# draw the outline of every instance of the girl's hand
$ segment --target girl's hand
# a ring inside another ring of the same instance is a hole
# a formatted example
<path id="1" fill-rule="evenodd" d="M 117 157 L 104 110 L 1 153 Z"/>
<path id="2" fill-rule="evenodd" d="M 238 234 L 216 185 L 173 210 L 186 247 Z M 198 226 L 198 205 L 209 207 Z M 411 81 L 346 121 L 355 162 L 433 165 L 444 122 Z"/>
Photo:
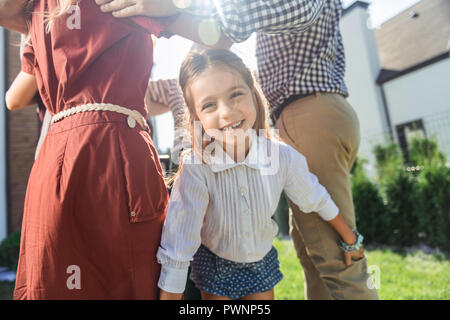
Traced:
<path id="1" fill-rule="evenodd" d="M 357 240 L 357 237 L 345 221 L 341 213 L 339 213 L 333 220 L 328 221 L 340 236 L 343 241 L 349 245 L 355 244 Z M 361 260 L 364 256 L 364 249 L 362 245 L 358 251 L 350 252 L 344 252 L 344 262 L 346 266 L 350 266 L 352 264 L 352 260 Z"/>
<path id="2" fill-rule="evenodd" d="M 352 264 L 352 260 L 357 261 L 363 258 L 364 258 L 364 248 L 361 244 L 360 250 L 349 253 L 350 252 L 344 252 L 344 257 L 345 265 L 347 266 L 351 266 Z"/>
<path id="3" fill-rule="evenodd" d="M 183 296 L 183 294 L 181 293 L 172 293 L 165 291 L 161 289 L 160 292 L 160 300 L 181 300 Z"/>

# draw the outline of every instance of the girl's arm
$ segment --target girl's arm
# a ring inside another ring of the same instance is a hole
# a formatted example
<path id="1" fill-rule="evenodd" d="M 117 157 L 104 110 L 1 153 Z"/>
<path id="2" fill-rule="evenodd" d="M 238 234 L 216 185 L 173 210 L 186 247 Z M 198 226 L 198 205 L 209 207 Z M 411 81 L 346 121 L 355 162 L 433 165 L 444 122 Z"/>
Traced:
<path id="1" fill-rule="evenodd" d="M 24 34 L 28 33 L 28 28 L 26 16 L 26 7 L 30 4 L 30 0 L 0 0 L 0 26 L 12 30 L 17 31 Z"/>
<path id="2" fill-rule="evenodd" d="M 11 86 L 7 92 L 5 97 L 7 108 L 10 110 L 16 110 L 37 103 L 34 99 L 35 96 L 38 91 L 38 89 L 35 76 L 29 74 L 22 71 L 17 75 Z"/>
<path id="3" fill-rule="evenodd" d="M 164 223 L 160 246 L 157 253 L 157 257 L 158 261 L 161 265 L 161 272 L 158 285 L 161 290 L 161 299 L 181 299 L 183 293 L 185 289 L 189 265 L 193 258 L 202 241 L 201 236 L 201 232 L 205 216 L 209 202 L 209 193 L 201 163 L 197 164 L 193 157 L 193 153 L 183 157 L 182 168 L 173 185 L 169 201 L 165 223 Z"/>
<path id="4" fill-rule="evenodd" d="M 348 225 L 327 191 L 319 182 L 316 176 L 309 171 L 308 165 L 305 157 L 289 146 L 280 149 L 280 156 L 286 159 L 287 169 L 285 173 L 286 177 L 286 183 L 284 189 L 288 198 L 292 201 L 305 213 L 313 212 L 317 212 L 321 218 L 332 226 L 346 244 L 351 245 L 355 244 L 357 240 L 356 236 Z M 359 259 L 363 257 L 363 246 L 360 250 L 352 252 L 344 252 L 344 261 L 347 266 L 351 265 L 352 258 Z"/>
<path id="5" fill-rule="evenodd" d="M 344 219 L 340 212 L 334 219 L 328 221 L 340 236 L 345 243 L 349 245 L 355 244 L 357 240 L 356 236 L 347 224 Z M 344 252 L 344 261 L 346 266 L 350 266 L 352 263 L 352 257 L 356 260 L 360 259 L 364 257 L 364 250 L 362 246 L 361 246 L 360 250 L 352 252 Z"/>

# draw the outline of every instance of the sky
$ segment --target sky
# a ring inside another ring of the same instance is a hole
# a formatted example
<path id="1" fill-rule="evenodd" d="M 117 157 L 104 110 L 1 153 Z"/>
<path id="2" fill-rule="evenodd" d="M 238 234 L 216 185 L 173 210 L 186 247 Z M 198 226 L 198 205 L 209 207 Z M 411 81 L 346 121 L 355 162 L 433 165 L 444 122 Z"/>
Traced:
<path id="1" fill-rule="evenodd" d="M 177 36 L 174 36 L 169 39 L 158 39 L 154 54 L 154 65 L 152 73 L 152 79 L 162 79 L 177 78 L 180 65 L 190 48 L 193 42 Z M 421 0 L 374 0 L 370 1 L 364 1 L 369 3 L 370 25 L 375 28 L 399 13 L 420 1 Z M 157 141 L 159 149 L 163 152 L 172 146 L 173 140 L 173 119 L 171 113 L 167 113 L 156 117 L 157 129 Z M 246 41 L 242 43 L 233 45 L 232 50 L 240 56 L 251 69 L 256 69 L 256 60 L 254 55 L 255 45 L 255 37 L 254 35 Z M 344 8 L 352 4 L 356 0 L 342 0 Z"/>

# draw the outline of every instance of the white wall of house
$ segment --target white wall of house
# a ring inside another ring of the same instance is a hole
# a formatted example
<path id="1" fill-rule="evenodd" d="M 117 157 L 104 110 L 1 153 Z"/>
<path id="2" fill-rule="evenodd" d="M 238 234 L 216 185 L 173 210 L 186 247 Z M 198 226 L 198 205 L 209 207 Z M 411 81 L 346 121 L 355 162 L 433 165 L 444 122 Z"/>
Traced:
<path id="1" fill-rule="evenodd" d="M 7 236 L 7 221 L 8 223 L 7 214 L 7 181 L 6 176 L 7 172 L 6 163 L 7 152 L 6 147 L 6 117 L 7 117 L 5 104 L 4 100 L 6 83 L 5 85 L 6 78 L 5 61 L 6 50 L 5 45 L 5 33 L 4 29 L 0 28 L 0 241 Z"/>
<path id="2" fill-rule="evenodd" d="M 385 90 L 386 98 L 389 107 L 392 124 L 394 128 L 397 125 L 420 119 L 424 122 L 425 130 L 428 137 L 436 138 L 440 145 L 441 149 L 447 153 L 450 160 L 450 58 L 448 58 L 413 72 L 387 82 L 383 85 Z"/>
<path id="3" fill-rule="evenodd" d="M 369 164 L 368 168 L 373 174 L 373 167 L 369 165 L 374 163 L 373 148 L 376 144 L 383 143 L 386 141 L 388 130 L 387 124 L 383 109 L 382 98 L 380 89 L 376 84 L 376 79 L 380 71 L 380 65 L 377 50 L 376 42 L 373 30 L 369 29 L 367 23 L 369 16 L 367 10 L 362 7 L 356 7 L 344 15 L 341 21 L 341 31 L 343 39 L 346 57 L 346 69 L 345 80 L 350 95 L 348 100 L 356 111 L 359 117 L 361 134 L 361 142 L 359 155 L 369 160 Z"/>

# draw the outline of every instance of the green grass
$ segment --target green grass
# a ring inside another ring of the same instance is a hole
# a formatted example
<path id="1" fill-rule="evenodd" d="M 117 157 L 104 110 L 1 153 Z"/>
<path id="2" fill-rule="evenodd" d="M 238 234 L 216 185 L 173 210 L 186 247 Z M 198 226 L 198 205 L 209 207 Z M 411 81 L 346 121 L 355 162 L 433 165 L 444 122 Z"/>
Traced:
<path id="1" fill-rule="evenodd" d="M 13 283 L 7 282 L 0 282 L 0 300 L 11 300 L 13 295 L 14 285 L 14 281 Z"/>
<path id="2" fill-rule="evenodd" d="M 368 267 L 375 266 L 380 272 L 380 287 L 378 291 L 379 298 L 383 300 L 450 300 L 450 261 L 441 256 L 437 255 L 425 254 L 419 251 L 412 253 L 399 253 L 388 250 L 381 250 L 377 249 L 371 250 L 365 250 L 368 263 Z M 304 278 L 302 270 L 291 241 L 276 239 L 274 244 L 278 251 L 281 264 L 281 270 L 284 275 L 283 279 L 275 288 L 275 298 L 278 300 L 302 300 L 305 298 L 304 291 Z"/>
<path id="3" fill-rule="evenodd" d="M 369 248 L 366 252 L 368 267 L 375 266 L 380 269 L 380 287 L 377 292 L 381 300 L 450 300 L 450 261 L 443 256 L 427 254 L 420 252 L 408 253 L 394 252 L 388 249 L 384 250 Z M 285 276 L 275 289 L 275 299 L 280 300 L 304 300 L 304 276 L 291 241 L 277 239 L 274 244 L 278 251 L 281 264 L 281 271 Z M 14 283 L 0 282 L 0 300 L 11 299 Z"/>

